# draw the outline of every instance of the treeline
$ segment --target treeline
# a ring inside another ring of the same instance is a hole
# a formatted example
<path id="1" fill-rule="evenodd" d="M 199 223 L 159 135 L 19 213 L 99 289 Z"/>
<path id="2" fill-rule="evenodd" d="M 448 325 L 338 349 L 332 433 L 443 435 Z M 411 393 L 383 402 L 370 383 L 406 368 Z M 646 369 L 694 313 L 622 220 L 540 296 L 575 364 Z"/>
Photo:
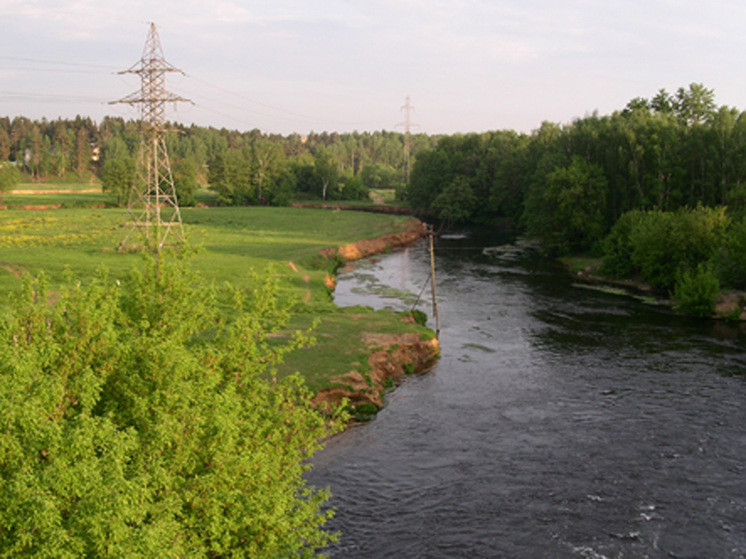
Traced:
<path id="1" fill-rule="evenodd" d="M 209 186 L 219 195 L 219 203 L 229 205 L 262 204 L 284 204 L 294 197 L 328 199 L 366 199 L 370 188 L 390 188 L 402 193 L 404 173 L 404 134 L 384 131 L 369 133 L 311 133 L 306 136 L 265 134 L 258 130 L 244 132 L 171 123 L 166 138 L 180 202 L 184 206 L 194 203 L 194 192 L 198 186 Z M 107 116 L 98 124 L 87 118 L 32 121 L 22 117 L 12 119 L 0 117 L 0 162 L 12 162 L 32 180 L 84 180 L 98 176 L 106 189 L 120 202 L 126 200 L 141 139 L 140 122 Z M 420 133 L 410 138 L 412 152 L 431 148 L 436 139 Z"/>
<path id="2" fill-rule="evenodd" d="M 531 134 L 502 131 L 439 138 L 436 149 L 418 155 L 412 171 L 409 199 L 414 208 L 426 209 L 444 220 L 488 222 L 504 219 L 543 239 L 546 245 L 558 252 L 589 249 L 601 241 L 622 214 L 634 210 L 672 211 L 685 207 L 727 205 L 734 211 L 742 211 L 746 197 L 746 116 L 735 108 L 715 106 L 713 91 L 697 83 L 672 95 L 662 90 L 652 99 L 635 98 L 624 109 L 607 116 L 590 115 L 566 125 L 545 122 Z"/>
<path id="3" fill-rule="evenodd" d="M 671 94 L 662 89 L 651 99 L 635 98 L 623 109 L 605 117 L 594 113 L 564 126 L 545 122 L 530 135 L 506 131 L 442 137 L 433 150 L 417 155 L 407 196 L 411 205 L 447 222 L 507 223 L 542 240 L 544 247 L 557 255 L 589 251 L 605 258 L 605 273 L 618 277 L 636 277 L 674 296 L 680 307 L 696 314 L 709 314 L 721 287 L 746 289 L 746 114 L 734 108 L 714 105 L 714 92 L 697 83 Z"/>

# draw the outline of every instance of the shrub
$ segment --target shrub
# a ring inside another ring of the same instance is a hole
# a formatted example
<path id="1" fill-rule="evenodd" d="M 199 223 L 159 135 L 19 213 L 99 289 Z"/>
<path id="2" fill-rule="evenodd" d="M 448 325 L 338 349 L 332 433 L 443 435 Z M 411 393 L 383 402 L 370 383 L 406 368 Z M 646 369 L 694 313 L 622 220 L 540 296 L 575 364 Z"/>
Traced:
<path id="1" fill-rule="evenodd" d="M 629 235 L 632 248 L 632 265 L 639 269 L 644 280 L 654 287 L 665 290 L 674 289 L 680 270 L 694 270 L 701 264 L 710 262 L 723 244 L 729 224 L 724 208 L 705 208 L 700 206 L 694 209 L 684 209 L 674 212 L 651 211 L 640 215 L 639 221 L 633 225 Z"/>
<path id="2" fill-rule="evenodd" d="M 49 307 L 43 281 L 26 283 L 12 316 L 0 325 L 0 556 L 139 557 L 274 557 L 309 556 L 333 537 L 321 529 L 331 513 L 320 511 L 329 493 L 306 487 L 302 475 L 322 437 L 341 425 L 338 419 L 325 417 L 310 407 L 309 394 L 296 376 L 282 381 L 267 380 L 284 353 L 307 341 L 299 334 L 289 346 L 268 346 L 265 333 L 278 326 L 272 318 L 277 284 L 267 277 L 248 308 L 237 308 L 237 318 L 227 327 L 216 312 L 211 289 L 190 275 L 181 262 L 135 271 L 122 289 L 102 274 L 89 287 L 69 286 L 56 305 Z"/>
<path id="3" fill-rule="evenodd" d="M 729 230 L 726 238 L 722 246 L 717 255 L 718 271 L 718 276 L 725 285 L 735 289 L 746 289 L 746 221 L 741 221 L 734 224 Z"/>
<path id="4" fill-rule="evenodd" d="M 709 316 L 712 312 L 720 292 L 720 284 L 711 266 L 701 264 L 694 270 L 689 270 L 679 273 L 673 293 L 673 298 L 679 311 L 699 317 Z"/>
<path id="5" fill-rule="evenodd" d="M 634 249 L 631 237 L 633 232 L 638 225 L 642 217 L 642 212 L 632 211 L 622 215 L 617 221 L 603 242 L 604 259 L 602 269 L 603 273 L 616 278 L 625 278 L 631 276 L 634 272 L 634 266 L 632 257 Z"/>

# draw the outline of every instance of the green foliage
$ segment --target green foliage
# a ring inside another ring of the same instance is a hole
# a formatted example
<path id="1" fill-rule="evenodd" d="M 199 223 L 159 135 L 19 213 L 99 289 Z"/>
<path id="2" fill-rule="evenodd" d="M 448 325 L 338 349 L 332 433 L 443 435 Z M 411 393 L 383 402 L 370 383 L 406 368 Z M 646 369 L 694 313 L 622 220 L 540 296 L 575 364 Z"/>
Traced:
<path id="1" fill-rule="evenodd" d="M 13 189 L 20 182 L 20 174 L 14 165 L 7 163 L 0 162 L 0 204 L 4 193 Z"/>
<path id="2" fill-rule="evenodd" d="M 427 322 L 427 314 L 424 312 L 416 309 L 411 311 L 411 316 L 414 318 L 415 322 L 421 326 L 425 326 Z"/>
<path id="3" fill-rule="evenodd" d="M 175 162 L 172 167 L 174 186 L 178 203 L 182 207 L 194 206 L 196 203 L 195 195 L 199 187 L 198 180 L 198 174 L 196 164 L 193 159 L 182 159 Z"/>
<path id="4" fill-rule="evenodd" d="M 209 166 L 208 177 L 210 188 L 218 194 L 218 201 L 220 205 L 246 205 L 256 202 L 255 192 L 251 183 L 251 167 L 250 160 L 241 151 L 230 150 L 216 157 Z"/>
<path id="5" fill-rule="evenodd" d="M 711 266 L 699 264 L 695 270 L 687 270 L 679 272 L 672 296 L 679 311 L 699 317 L 706 317 L 711 315 L 720 292 L 720 284 Z"/>
<path id="6" fill-rule="evenodd" d="M 463 177 L 457 177 L 440 192 L 431 205 L 431 209 L 439 219 L 443 220 L 449 223 L 457 223 L 467 221 L 472 215 L 474 208 L 478 201 L 472 189 L 467 180 Z"/>
<path id="7" fill-rule="evenodd" d="M 372 420 L 375 417 L 379 410 L 377 406 L 368 402 L 366 402 L 361 404 L 349 407 L 348 411 L 354 420 L 360 422 L 364 422 Z"/>
<path id="8" fill-rule="evenodd" d="M 746 289 L 746 221 L 742 220 L 734 223 L 728 231 L 724 242 L 718 251 L 715 260 L 717 262 L 718 276 L 725 285 L 735 289 Z"/>
<path id="9" fill-rule="evenodd" d="M 370 199 L 370 192 L 369 188 L 365 186 L 364 182 L 360 176 L 343 175 L 342 180 L 342 186 L 340 194 L 340 198 L 344 200 L 355 201 L 362 201 Z"/>
<path id="10" fill-rule="evenodd" d="M 322 200 L 333 199 L 337 199 L 339 192 L 339 170 L 338 163 L 329 150 L 322 149 L 317 151 L 314 157 L 314 173 L 317 178 L 316 184 L 320 187 L 320 192 L 315 192 Z"/>
<path id="11" fill-rule="evenodd" d="M 268 344 L 266 334 L 283 321 L 275 303 L 277 284 L 268 276 L 227 327 L 215 311 L 213 290 L 189 273 L 183 262 L 152 264 L 134 272 L 122 288 L 102 274 L 88 287 L 75 284 L 64 290 L 58 303 L 50 306 L 43 279 L 34 284 L 27 280 L 11 317 L 0 325 L 0 554 L 5 557 L 161 557 L 165 555 L 197 557 L 273 557 L 310 556 L 332 538 L 321 528 L 331 513 L 320 510 L 329 493 L 306 487 L 302 475 L 309 457 L 321 446 L 321 438 L 341 425 L 337 419 L 322 416 L 310 407 L 308 392 L 295 375 L 280 381 L 271 380 L 273 368 L 287 352 L 309 342 L 299 333 L 288 345 Z"/>
<path id="12" fill-rule="evenodd" d="M 631 237 L 632 233 L 638 225 L 644 214 L 638 211 L 632 211 L 626 213 L 619 218 L 603 242 L 604 260 L 603 258 L 602 272 L 607 275 L 618 278 L 626 278 L 631 276 L 635 270 L 633 259 L 634 248 Z"/>
<path id="13" fill-rule="evenodd" d="M 666 212 L 654 211 L 645 213 L 630 235 L 633 248 L 632 259 L 634 266 L 639 269 L 644 280 L 656 288 L 667 290 L 672 289 L 681 270 L 696 269 L 699 265 L 708 263 L 714 256 L 723 242 L 729 223 L 724 208 L 705 208 L 700 206 L 695 209 L 683 209 L 676 212 Z"/>
<path id="14" fill-rule="evenodd" d="M 118 159 L 108 158 L 104 164 L 102 174 L 102 190 L 107 193 L 113 196 L 117 205 L 121 207 L 126 205 L 132 188 L 135 176 L 135 163 L 133 159 L 129 157 L 123 157 Z"/>
<path id="15" fill-rule="evenodd" d="M 381 164 L 373 164 L 364 166 L 360 174 L 365 187 L 369 189 L 397 189 L 401 186 L 402 178 L 401 173 L 389 165 Z"/>
<path id="16" fill-rule="evenodd" d="M 731 241 L 732 251 L 724 253 L 724 246 L 728 237 L 730 219 L 726 214 L 726 208 L 705 208 L 700 206 L 694 209 L 684 209 L 674 212 L 664 212 L 657 210 L 646 212 L 633 211 L 622 216 L 604 241 L 605 258 L 603 271 L 616 277 L 628 277 L 639 272 L 643 280 L 658 289 L 667 290 L 673 289 L 682 271 L 694 270 L 713 261 L 720 255 L 723 266 L 736 264 L 743 249 L 735 240 Z"/>
<path id="17" fill-rule="evenodd" d="M 533 196 L 540 196 L 540 200 L 526 211 L 526 222 L 529 233 L 540 237 L 546 246 L 556 252 L 563 253 L 569 250 L 587 250 L 595 243 L 601 240 L 602 236 L 606 231 L 606 203 L 608 184 L 601 168 L 575 155 L 569 166 L 558 166 L 546 175 L 546 184 Z"/>

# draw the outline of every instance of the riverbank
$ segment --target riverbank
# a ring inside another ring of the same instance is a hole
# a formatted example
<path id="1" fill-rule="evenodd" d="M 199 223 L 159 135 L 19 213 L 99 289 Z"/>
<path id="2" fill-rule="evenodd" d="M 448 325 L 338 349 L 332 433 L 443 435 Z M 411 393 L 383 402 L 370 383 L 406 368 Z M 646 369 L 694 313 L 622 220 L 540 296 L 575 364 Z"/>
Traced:
<path id="1" fill-rule="evenodd" d="M 297 330 L 304 331 L 312 327 L 317 343 L 313 348 L 300 350 L 286 356 L 278 376 L 300 372 L 313 392 L 341 386 L 339 377 L 356 370 L 363 378 L 382 379 L 369 385 L 370 401 L 379 402 L 371 392 L 378 393 L 393 382 L 368 361 L 380 347 L 365 342 L 370 334 L 394 336 L 392 344 L 410 344 L 410 339 L 395 337 L 413 333 L 421 340 L 433 338 L 432 331 L 420 325 L 403 322 L 400 314 L 384 311 L 376 312 L 361 308 L 339 308 L 332 302 L 334 271 L 340 263 L 390 251 L 415 242 L 425 234 L 422 223 L 411 217 L 290 208 L 249 207 L 223 208 L 183 208 L 182 215 L 189 244 L 193 246 L 190 267 L 195 274 L 218 288 L 220 310 L 229 316 L 233 309 L 233 299 L 223 287 L 227 283 L 249 296 L 257 291 L 257 279 L 269 274 L 277 283 L 279 301 L 289 310 L 291 318 L 284 332 L 278 332 L 277 344 Z M 70 283 L 68 275 L 86 284 L 104 268 L 112 280 L 125 280 L 132 269 L 138 267 L 143 256 L 135 252 L 123 253 L 117 251 L 127 210 L 78 208 L 40 211 L 30 210 L 5 210 L 0 225 L 0 314 L 10 308 L 12 300 L 21 289 L 24 275 L 45 275 L 50 293 L 54 294 Z M 416 352 L 409 356 L 391 350 L 388 368 L 402 371 L 417 366 L 438 350 Z M 366 401 L 361 388 L 350 393 L 355 401 Z"/>
<path id="2" fill-rule="evenodd" d="M 420 329 L 415 332 L 385 333 L 374 329 L 364 329 L 359 332 L 359 339 L 368 355 L 364 361 L 353 362 L 350 369 L 331 378 L 328 387 L 319 389 L 313 399 L 314 405 L 338 404 L 345 399 L 353 410 L 358 410 L 357 415 L 367 415 L 381 409 L 384 405 L 383 398 L 386 391 L 400 383 L 406 375 L 423 371 L 433 364 L 440 354 L 440 343 L 431 330 Z M 320 251 L 326 260 L 336 259 L 344 263 L 358 260 L 410 246 L 427 235 L 426 225 L 415 218 L 405 231 L 387 234 L 371 239 L 365 239 Z M 411 313 L 399 313 L 399 321 L 417 329 L 417 324 Z M 356 314 L 357 321 L 369 320 L 373 311 Z M 326 284 L 332 291 L 336 285 L 335 278 Z"/>
<path id="3" fill-rule="evenodd" d="M 668 307 L 674 309 L 675 303 L 671 300 L 660 295 L 649 285 L 638 280 L 620 280 L 600 275 L 598 271 L 602 263 L 601 259 L 589 259 L 581 257 L 559 259 L 560 261 L 575 278 L 589 285 L 606 286 L 611 288 L 607 291 L 617 290 L 626 295 L 632 296 L 645 302 Z M 717 320 L 746 321 L 746 292 L 731 290 L 726 290 L 721 292 L 715 303 L 711 318 Z"/>

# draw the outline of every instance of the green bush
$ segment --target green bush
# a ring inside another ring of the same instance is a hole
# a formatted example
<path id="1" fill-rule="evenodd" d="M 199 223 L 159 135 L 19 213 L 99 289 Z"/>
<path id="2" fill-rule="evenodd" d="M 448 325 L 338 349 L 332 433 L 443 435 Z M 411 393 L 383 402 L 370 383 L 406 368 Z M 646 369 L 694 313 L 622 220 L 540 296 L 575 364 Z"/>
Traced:
<path id="1" fill-rule="evenodd" d="M 625 250 L 632 248 L 631 261 L 633 269 L 638 269 L 643 279 L 656 289 L 673 290 L 681 270 L 695 270 L 700 264 L 711 262 L 724 242 L 730 221 L 726 214 L 726 208 L 705 208 L 701 206 L 694 209 L 683 209 L 676 212 L 665 212 L 657 210 L 642 213 L 636 218 L 630 218 L 629 243 L 617 243 Z M 622 250 L 616 250 L 620 260 L 616 264 L 623 268 Z M 613 237 L 608 243 L 615 243 Z"/>
<path id="2" fill-rule="evenodd" d="M 735 289 L 746 289 L 746 221 L 741 221 L 734 224 L 729 230 L 725 240 L 717 255 L 718 273 L 719 277 L 724 284 Z"/>
<path id="3" fill-rule="evenodd" d="M 634 246 L 631 239 L 632 233 L 639 224 L 644 213 L 637 211 L 631 211 L 621 216 L 617 221 L 603 242 L 604 259 L 601 272 L 607 275 L 618 278 L 626 278 L 631 276 L 635 269 L 632 258 L 634 250 Z"/>
<path id="4" fill-rule="evenodd" d="M 102 190 L 114 197 L 115 201 L 118 206 L 125 206 L 129 198 L 135 176 L 135 160 L 126 156 L 118 159 L 107 159 L 103 166 L 102 177 Z"/>
<path id="5" fill-rule="evenodd" d="M 303 477 L 308 458 L 320 447 L 322 438 L 342 423 L 311 409 L 309 395 L 298 377 L 273 381 L 273 366 L 288 351 L 309 341 L 299 334 L 288 346 L 267 345 L 266 334 L 276 327 L 275 281 L 267 276 L 248 308 L 237 308 L 237 317 L 227 326 L 216 312 L 213 291 L 188 273 L 181 262 L 137 269 L 122 288 L 103 274 L 86 288 L 78 283 L 66 289 L 57 304 L 50 306 L 43 281 L 26 283 L 12 316 L 0 323 L 0 557 L 306 557 L 333 538 L 321 528 L 332 513 L 320 510 L 329 493 L 306 487 Z"/>
<path id="6" fill-rule="evenodd" d="M 11 190 L 20 182 L 21 174 L 13 164 L 0 162 L 0 203 L 2 203 L 3 193 Z"/>
<path id="7" fill-rule="evenodd" d="M 672 297 L 676 304 L 677 310 L 694 316 L 703 317 L 709 316 L 713 311 L 720 292 L 720 284 L 711 266 L 701 264 L 694 270 L 679 272 Z"/>

